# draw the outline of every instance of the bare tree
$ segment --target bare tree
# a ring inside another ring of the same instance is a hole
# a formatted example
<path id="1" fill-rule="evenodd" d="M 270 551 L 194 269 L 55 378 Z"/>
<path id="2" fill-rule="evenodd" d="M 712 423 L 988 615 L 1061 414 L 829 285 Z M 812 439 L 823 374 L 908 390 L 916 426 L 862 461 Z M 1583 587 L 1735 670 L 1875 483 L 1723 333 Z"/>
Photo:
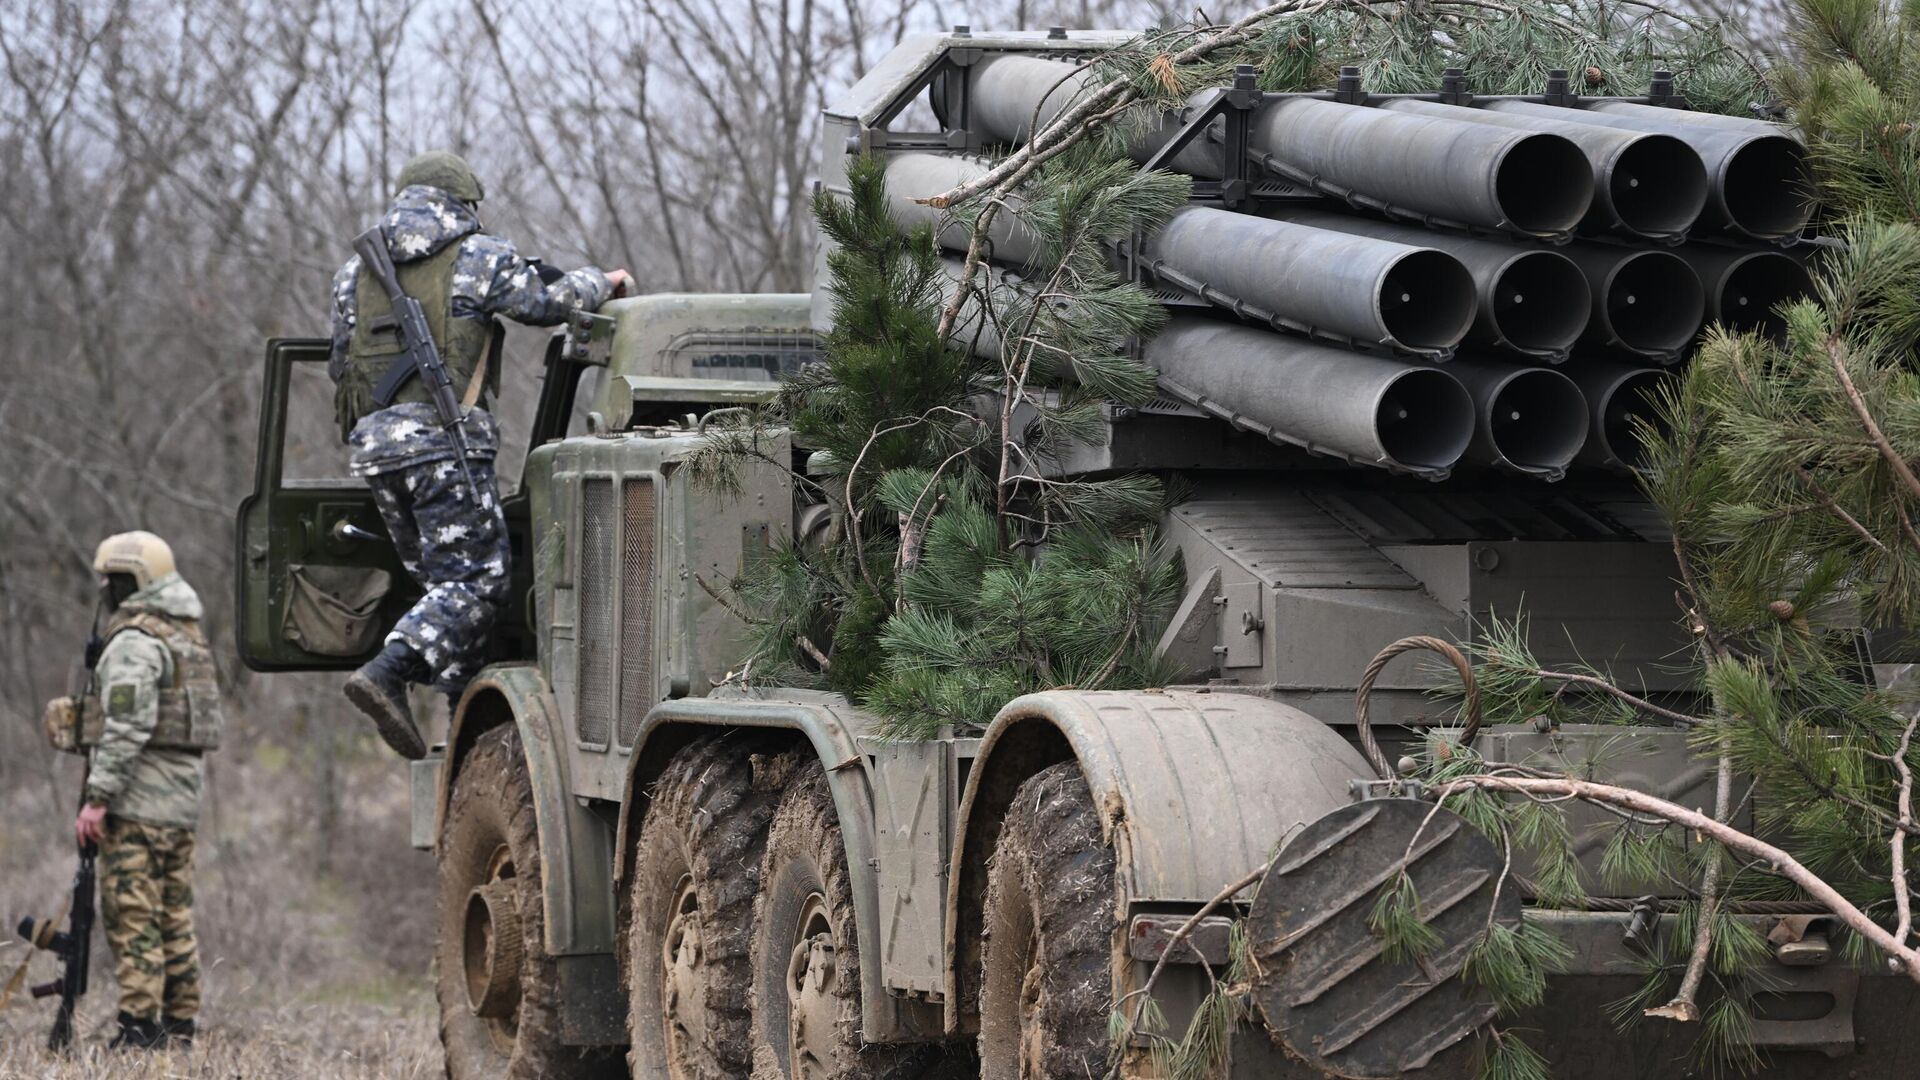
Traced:
<path id="1" fill-rule="evenodd" d="M 43 700 L 64 690 L 93 609 L 91 548 L 105 533 L 140 526 L 167 535 L 206 600 L 215 643 L 231 641 L 232 512 L 251 484 L 261 345 L 269 336 L 326 334 L 328 277 L 346 255 L 346 238 L 381 209 L 400 161 L 425 148 L 447 145 L 469 156 L 489 182 L 488 222 L 535 255 L 632 267 L 647 290 L 803 290 L 812 282 L 814 241 L 806 200 L 817 168 L 821 111 L 904 34 L 944 27 L 951 12 L 927 0 L 646 0 L 585 10 L 512 0 L 320 0 L 293 6 L 265 0 L 46 0 L 12 9 L 0 27 L 0 287 L 9 301 L 0 356 L 0 706 L 0 786 L 48 769 L 32 723 Z M 243 737 L 300 743 L 313 728 L 353 721 L 320 694 L 309 722 L 294 723 L 291 708 L 325 680 L 251 676 L 222 648 Z M 1113 0 L 1042 4 L 1010 1 L 969 14 L 983 27 L 1140 26 L 1161 14 L 1159 5 Z M 331 413 L 319 393 L 290 419 L 290 461 L 318 463 L 339 458 Z M 509 428 L 534 382 L 530 363 L 507 371 Z M 66 812 L 48 786 L 47 814 Z"/>

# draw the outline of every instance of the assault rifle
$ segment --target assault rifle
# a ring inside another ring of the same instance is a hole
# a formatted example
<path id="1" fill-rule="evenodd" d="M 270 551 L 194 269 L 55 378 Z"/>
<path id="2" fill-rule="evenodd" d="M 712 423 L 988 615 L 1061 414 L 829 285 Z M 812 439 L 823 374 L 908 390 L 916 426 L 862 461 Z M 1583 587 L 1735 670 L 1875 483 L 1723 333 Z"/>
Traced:
<path id="1" fill-rule="evenodd" d="M 74 1039 L 73 1017 L 78 1000 L 87 992 L 91 939 L 95 916 L 95 845 L 89 843 L 81 847 L 67 915 L 67 929 L 59 929 L 59 919 L 23 918 L 18 927 L 19 934 L 36 947 L 53 953 L 59 958 L 62 970 L 59 978 L 31 987 L 31 995 L 37 999 L 59 994 L 60 1000 L 48 1041 L 49 1048 L 57 1052 L 66 1049 Z"/>
<path id="2" fill-rule="evenodd" d="M 392 310 L 391 319 L 399 334 L 403 352 L 378 381 L 372 394 L 379 406 L 388 407 L 405 383 L 417 374 L 422 380 L 442 429 L 449 435 L 456 452 L 455 458 L 476 507 L 483 501 L 468 466 L 466 437 L 461 426 L 463 412 L 443 360 L 434 341 L 421 304 L 402 289 L 383 234 L 377 226 L 355 237 L 352 248 L 389 298 Z"/>

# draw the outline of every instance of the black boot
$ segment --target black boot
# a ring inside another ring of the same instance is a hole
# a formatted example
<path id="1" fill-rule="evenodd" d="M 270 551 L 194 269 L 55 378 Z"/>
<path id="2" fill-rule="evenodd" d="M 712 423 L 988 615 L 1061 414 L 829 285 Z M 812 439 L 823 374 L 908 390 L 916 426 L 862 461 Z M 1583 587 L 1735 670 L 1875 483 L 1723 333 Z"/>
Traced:
<path id="1" fill-rule="evenodd" d="M 160 1024 L 160 1036 L 168 1046 L 184 1048 L 192 1046 L 196 1033 L 196 1024 L 193 1018 L 180 1019 L 163 1017 Z"/>
<path id="2" fill-rule="evenodd" d="M 386 645 L 382 652 L 350 676 L 345 687 L 346 697 L 374 722 L 381 737 L 397 753 L 410 761 L 426 757 L 426 746 L 411 713 L 407 698 L 408 681 L 420 681 L 427 667 L 409 645 L 396 641 Z"/>
<path id="3" fill-rule="evenodd" d="M 136 1017 L 121 1011 L 118 1015 L 119 1030 L 109 1045 L 109 1049 L 116 1050 L 128 1049 L 149 1050 L 159 1045 L 162 1037 L 160 1026 L 152 1020 Z"/>

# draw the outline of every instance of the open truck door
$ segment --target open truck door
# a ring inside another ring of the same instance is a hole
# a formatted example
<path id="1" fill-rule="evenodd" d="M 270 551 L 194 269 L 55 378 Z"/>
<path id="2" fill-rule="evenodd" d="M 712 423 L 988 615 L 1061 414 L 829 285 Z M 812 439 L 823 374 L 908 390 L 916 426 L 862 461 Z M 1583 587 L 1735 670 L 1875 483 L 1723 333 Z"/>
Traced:
<path id="1" fill-rule="evenodd" d="M 249 668 L 261 671 L 348 669 L 367 661 L 380 647 L 384 634 L 420 594 L 397 556 L 367 485 L 347 471 L 347 451 L 334 427 L 333 386 L 326 369 L 331 344 L 323 338 L 274 339 L 267 344 L 253 493 L 241 503 L 236 524 L 236 601 L 239 653 Z"/>
<path id="2" fill-rule="evenodd" d="M 241 504 L 237 518 L 236 600 L 239 653 L 249 668 L 261 671 L 352 669 L 378 651 L 385 634 L 421 593 L 400 562 L 366 483 L 348 472 L 349 451 L 336 429 L 332 382 L 326 372 L 331 342 L 322 338 L 287 338 L 268 342 L 253 492 Z M 529 438 L 529 451 L 585 422 L 575 409 L 585 371 L 606 365 L 604 342 L 592 353 L 584 346 L 590 334 L 609 335 L 612 321 L 581 314 L 574 321 L 582 344 L 574 346 L 565 332 L 548 338 L 542 383 Z M 532 573 L 528 555 L 528 498 L 524 489 L 509 491 L 504 476 L 500 493 L 511 549 L 511 595 L 493 630 L 488 649 L 489 661 L 525 659 L 534 648 L 525 606 Z"/>

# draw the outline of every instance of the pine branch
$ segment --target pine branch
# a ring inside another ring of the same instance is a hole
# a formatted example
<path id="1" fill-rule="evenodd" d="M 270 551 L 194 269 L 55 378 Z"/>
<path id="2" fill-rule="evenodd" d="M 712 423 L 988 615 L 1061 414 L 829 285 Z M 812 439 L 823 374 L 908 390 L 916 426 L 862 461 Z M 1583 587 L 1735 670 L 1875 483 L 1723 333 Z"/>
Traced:
<path id="1" fill-rule="evenodd" d="M 1845 347 L 1838 338 L 1829 337 L 1824 345 L 1836 376 L 1851 407 L 1868 437 L 1911 495 L 1920 498 L 1920 477 L 1916 477 L 1904 457 L 1898 453 L 1889 441 L 1856 387 L 1847 369 L 1845 358 Z M 1920 540 L 1909 525 L 1907 531 L 1910 539 L 1920 549 Z"/>
<path id="2" fill-rule="evenodd" d="M 819 649 L 806 634 L 795 635 L 795 643 L 826 672 L 832 670 L 832 665 L 828 656 Z"/>
<path id="3" fill-rule="evenodd" d="M 696 585 L 725 610 L 743 623 L 751 625 L 759 621 L 748 615 L 721 593 L 699 573 L 695 572 L 693 576 Z"/>
<path id="4" fill-rule="evenodd" d="M 767 620 L 749 615 L 718 590 L 700 574 L 696 572 L 692 575 L 697 586 L 730 614 L 747 626 L 766 625 Z M 814 643 L 807 634 L 802 633 L 793 635 L 793 643 L 807 653 L 819 666 L 822 671 L 830 671 L 832 667 L 830 659 Z M 750 657 L 746 664 L 750 667 L 752 661 Z M 743 674 L 747 668 L 742 668 Z"/>
<path id="5" fill-rule="evenodd" d="M 1628 692 L 1608 680 L 1584 674 L 1537 668 L 1521 668 L 1520 673 L 1543 680 L 1563 682 L 1593 689 L 1613 697 L 1646 714 L 1664 719 L 1683 728 L 1695 727 L 1707 722 L 1701 718 L 1665 708 Z"/>
<path id="6" fill-rule="evenodd" d="M 1787 852 L 1698 811 L 1632 789 L 1570 778 L 1555 779 L 1482 774 L 1456 777 L 1436 784 L 1431 790 L 1438 797 L 1473 790 L 1508 792 L 1528 796 L 1560 796 L 1620 807 L 1637 813 L 1659 818 L 1698 833 L 1728 849 L 1759 861 L 1762 865 L 1784 877 L 1830 909 L 1836 918 L 1895 962 L 1899 971 L 1920 984 L 1920 952 L 1895 938 L 1827 882 Z"/>
<path id="7" fill-rule="evenodd" d="M 1691 954 L 1679 988 L 1672 1000 L 1662 1006 L 1646 1010 L 1645 1016 L 1695 1023 L 1700 1015 L 1696 1001 L 1713 944 L 1713 927 L 1721 896 L 1720 888 L 1721 858 L 1718 851 L 1710 851 L 1699 889 L 1700 905 Z M 1724 750 L 1717 760 L 1714 820 L 1721 823 L 1728 821 L 1731 809 L 1731 783 L 1733 768 L 1730 756 Z"/>
<path id="8" fill-rule="evenodd" d="M 1904 943 L 1908 940 L 1913 922 L 1910 888 L 1906 870 L 1906 851 L 1909 835 L 1908 828 L 1903 824 L 1895 827 L 1890 846 L 1891 874 L 1896 912 L 1895 940 Z M 1897 748 L 1892 756 L 1892 764 L 1900 780 L 1895 810 L 1903 821 L 1911 819 L 1913 814 L 1913 773 L 1908 759 L 1916 729 L 1920 724 L 1920 711 L 1907 719 Z"/>
<path id="9" fill-rule="evenodd" d="M 1803 466 L 1796 466 L 1795 474 L 1813 493 L 1823 506 L 1840 519 L 1865 542 L 1883 555 L 1890 553 L 1886 545 L 1841 506 L 1814 478 Z"/>
<path id="10" fill-rule="evenodd" d="M 854 560 L 862 578 L 875 595 L 881 595 L 881 590 L 868 568 L 862 537 L 861 523 L 863 511 L 854 495 L 854 481 L 869 453 L 882 436 L 927 423 L 936 414 L 949 414 L 969 423 L 975 419 L 972 415 L 942 404 L 919 415 L 872 429 L 846 474 L 844 490 L 849 519 L 849 536 L 852 541 Z"/>

